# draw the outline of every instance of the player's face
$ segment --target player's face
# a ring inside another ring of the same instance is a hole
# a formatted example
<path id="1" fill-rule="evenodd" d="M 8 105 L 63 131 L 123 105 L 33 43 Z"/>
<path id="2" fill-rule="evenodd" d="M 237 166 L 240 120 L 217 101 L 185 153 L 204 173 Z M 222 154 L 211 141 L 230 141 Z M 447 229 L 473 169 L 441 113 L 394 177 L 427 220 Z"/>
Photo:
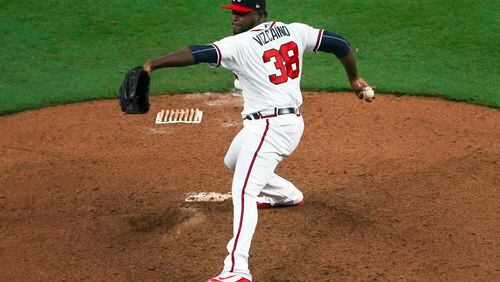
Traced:
<path id="1" fill-rule="evenodd" d="M 260 16 L 258 12 L 253 12 L 245 13 L 234 11 L 232 11 L 232 22 L 233 34 L 237 34 L 245 32 L 251 29 L 259 24 L 259 20 Z"/>

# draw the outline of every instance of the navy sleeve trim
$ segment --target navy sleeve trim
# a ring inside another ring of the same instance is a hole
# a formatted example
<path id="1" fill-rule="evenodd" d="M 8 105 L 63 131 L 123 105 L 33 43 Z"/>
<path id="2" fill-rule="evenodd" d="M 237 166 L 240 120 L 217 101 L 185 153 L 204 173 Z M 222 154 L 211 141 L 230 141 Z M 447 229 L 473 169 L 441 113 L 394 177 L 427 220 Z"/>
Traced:
<path id="1" fill-rule="evenodd" d="M 205 63 L 215 63 L 219 62 L 219 57 L 220 57 L 214 45 L 198 45 L 196 46 L 189 46 L 188 48 L 191 50 L 195 63 L 196 64 L 204 62 Z"/>
<path id="2" fill-rule="evenodd" d="M 344 57 L 351 51 L 351 46 L 349 42 L 344 38 L 336 33 L 325 31 L 323 33 L 321 41 L 317 50 L 320 51 L 331 53 L 335 54 L 339 59 Z"/>
<path id="3" fill-rule="evenodd" d="M 320 31 L 319 29 L 317 40 L 315 46 L 313 50 L 314 52 L 318 52 L 318 48 L 319 48 L 321 43 L 324 31 L 322 28 Z"/>
<path id="4" fill-rule="evenodd" d="M 216 67 L 219 67 L 221 63 L 222 57 L 221 52 L 218 46 L 214 44 L 211 45 L 214 46 L 216 50 L 217 54 L 217 58 Z"/>

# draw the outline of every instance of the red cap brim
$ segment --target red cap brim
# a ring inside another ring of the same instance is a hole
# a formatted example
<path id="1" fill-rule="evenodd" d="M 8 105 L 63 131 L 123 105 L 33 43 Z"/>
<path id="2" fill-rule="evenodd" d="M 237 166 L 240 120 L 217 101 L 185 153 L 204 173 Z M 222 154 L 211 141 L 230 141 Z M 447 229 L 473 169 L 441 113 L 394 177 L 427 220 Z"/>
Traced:
<path id="1" fill-rule="evenodd" d="M 256 10 L 242 6 L 234 4 L 229 4 L 231 5 L 223 6 L 223 9 L 234 10 L 232 11 L 243 12 L 252 12 Z"/>

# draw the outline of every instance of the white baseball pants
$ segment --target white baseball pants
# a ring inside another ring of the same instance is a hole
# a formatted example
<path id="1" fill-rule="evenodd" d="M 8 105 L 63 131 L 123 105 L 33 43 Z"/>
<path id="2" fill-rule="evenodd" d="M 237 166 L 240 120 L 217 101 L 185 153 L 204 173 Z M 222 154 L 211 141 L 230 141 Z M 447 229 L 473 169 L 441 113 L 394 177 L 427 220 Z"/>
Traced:
<path id="1" fill-rule="evenodd" d="M 248 266 L 248 256 L 251 243 L 258 219 L 258 213 L 256 203 L 257 196 L 261 193 L 274 204 L 295 204 L 303 199 L 302 193 L 290 182 L 274 173 L 275 169 L 284 156 L 289 155 L 295 150 L 298 145 L 304 129 L 303 117 L 293 114 L 288 114 L 266 119 L 252 120 L 244 120 L 244 127 L 233 140 L 225 157 L 225 163 L 234 173 L 232 185 L 233 211 L 233 237 L 227 245 L 228 255 L 225 260 L 223 273 L 235 273 L 250 280 L 252 279 Z"/>

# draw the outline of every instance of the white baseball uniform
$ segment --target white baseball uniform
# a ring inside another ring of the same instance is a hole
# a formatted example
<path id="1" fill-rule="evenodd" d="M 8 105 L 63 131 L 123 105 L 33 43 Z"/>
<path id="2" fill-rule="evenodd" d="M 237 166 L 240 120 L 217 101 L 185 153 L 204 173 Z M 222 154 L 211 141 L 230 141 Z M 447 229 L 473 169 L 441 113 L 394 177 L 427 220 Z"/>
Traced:
<path id="1" fill-rule="evenodd" d="M 223 273 L 228 272 L 235 273 L 252 280 L 248 267 L 248 255 L 253 235 L 257 224 L 258 216 L 256 201 L 260 193 L 259 200 L 281 205 L 293 205 L 303 200 L 303 195 L 292 183 L 274 173 L 276 167 L 283 157 L 291 154 L 298 145 L 304 129 L 303 117 L 297 111 L 302 103 L 302 95 L 300 89 L 303 53 L 307 51 L 317 51 L 323 31 L 300 23 L 286 24 L 279 22 L 270 22 L 261 24 L 246 32 L 225 38 L 213 44 L 218 54 L 218 62 L 212 66 L 221 66 L 232 71 L 237 75 L 243 90 L 244 106 L 242 117 L 252 116 L 248 119 L 244 119 L 244 127 L 233 140 L 225 157 L 225 163 L 234 173 L 232 189 L 234 211 L 233 220 L 233 237 L 227 245 L 228 255 L 225 260 Z M 276 115 L 282 108 L 293 108 L 298 113 Z"/>

